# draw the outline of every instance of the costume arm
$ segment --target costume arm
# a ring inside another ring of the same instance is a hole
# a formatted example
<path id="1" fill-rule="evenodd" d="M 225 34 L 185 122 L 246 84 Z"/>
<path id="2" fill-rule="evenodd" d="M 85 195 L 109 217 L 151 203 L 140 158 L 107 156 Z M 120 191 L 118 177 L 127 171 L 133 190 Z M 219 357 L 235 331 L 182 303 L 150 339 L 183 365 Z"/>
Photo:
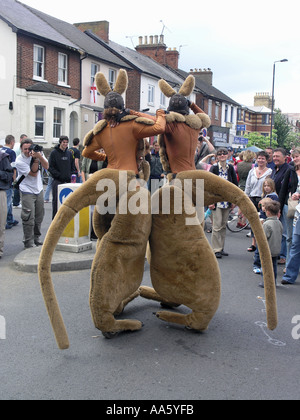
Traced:
<path id="1" fill-rule="evenodd" d="M 134 130 L 134 134 L 137 139 L 154 136 L 164 133 L 166 125 L 166 121 L 165 114 L 164 110 L 159 109 L 156 113 L 155 125 L 148 125 L 140 123 L 135 122 L 133 130 Z"/>
<path id="2" fill-rule="evenodd" d="M 98 152 L 98 151 L 101 147 L 98 143 L 97 139 L 95 138 L 98 136 L 95 136 L 91 143 L 87 146 L 86 146 L 82 152 L 82 155 L 83 157 L 98 161 L 105 161 L 106 157 L 106 154 Z"/>
<path id="3" fill-rule="evenodd" d="M 205 112 L 198 106 L 194 103 L 192 103 L 190 104 L 190 108 L 194 113 L 195 114 L 200 113 L 204 113 L 205 115 Z"/>

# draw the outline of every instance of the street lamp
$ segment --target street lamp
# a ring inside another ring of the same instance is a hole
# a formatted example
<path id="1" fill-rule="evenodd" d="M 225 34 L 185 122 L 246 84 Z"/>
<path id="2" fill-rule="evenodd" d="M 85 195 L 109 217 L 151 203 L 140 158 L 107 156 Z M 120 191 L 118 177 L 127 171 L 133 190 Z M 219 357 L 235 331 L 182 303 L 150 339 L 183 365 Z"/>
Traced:
<path id="1" fill-rule="evenodd" d="M 272 135 L 273 123 L 274 105 L 274 92 L 275 74 L 275 64 L 278 62 L 286 62 L 289 60 L 285 59 L 281 59 L 283 60 L 278 60 L 274 62 L 273 67 L 273 75 L 272 92 L 272 102 L 271 119 L 271 125 L 270 142 L 270 146 L 272 146 Z"/>

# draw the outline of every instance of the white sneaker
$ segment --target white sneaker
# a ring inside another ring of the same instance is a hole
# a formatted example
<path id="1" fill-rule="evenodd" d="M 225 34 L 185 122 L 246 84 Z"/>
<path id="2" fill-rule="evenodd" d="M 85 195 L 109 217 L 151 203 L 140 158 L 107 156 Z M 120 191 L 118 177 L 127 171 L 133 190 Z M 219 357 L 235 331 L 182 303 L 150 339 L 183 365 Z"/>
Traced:
<path id="1" fill-rule="evenodd" d="M 13 206 L 13 209 L 21 209 L 22 207 L 22 205 L 20 204 L 17 206 Z"/>

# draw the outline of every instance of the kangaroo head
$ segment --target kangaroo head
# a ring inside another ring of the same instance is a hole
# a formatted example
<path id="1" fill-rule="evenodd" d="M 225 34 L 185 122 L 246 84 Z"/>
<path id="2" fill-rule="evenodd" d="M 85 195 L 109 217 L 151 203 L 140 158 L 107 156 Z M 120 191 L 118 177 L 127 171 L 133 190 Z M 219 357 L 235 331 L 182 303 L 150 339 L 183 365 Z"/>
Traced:
<path id="1" fill-rule="evenodd" d="M 193 91 L 195 86 L 195 79 L 193 75 L 189 75 L 184 82 L 180 89 L 178 93 L 164 80 L 162 78 L 159 82 L 159 86 L 163 94 L 169 98 L 171 98 L 169 104 L 168 111 L 173 111 L 185 115 L 189 115 L 189 103 L 186 97 L 190 95 Z"/>
<path id="2" fill-rule="evenodd" d="M 99 71 L 96 75 L 95 78 L 96 85 L 98 90 L 101 95 L 105 96 L 104 107 L 105 109 L 112 108 L 116 108 L 122 110 L 124 109 L 124 101 L 121 95 L 127 90 L 128 84 L 128 76 L 126 70 L 120 69 L 113 91 L 112 89 L 107 81 L 105 75 Z"/>

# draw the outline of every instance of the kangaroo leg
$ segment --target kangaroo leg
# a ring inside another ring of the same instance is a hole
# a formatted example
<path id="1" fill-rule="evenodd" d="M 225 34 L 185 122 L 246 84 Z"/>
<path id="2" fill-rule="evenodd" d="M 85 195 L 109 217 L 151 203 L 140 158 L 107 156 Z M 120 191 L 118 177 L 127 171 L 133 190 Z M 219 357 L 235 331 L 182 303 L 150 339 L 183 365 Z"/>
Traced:
<path id="1" fill-rule="evenodd" d="M 265 288 L 267 320 L 268 327 L 271 331 L 277 327 L 277 304 L 275 283 L 271 256 L 267 240 L 265 235 L 256 210 L 254 206 L 244 192 L 234 185 L 215 175 L 205 171 L 187 171 L 179 174 L 177 180 L 193 179 L 193 202 L 196 203 L 196 184 L 197 180 L 204 180 L 204 204 L 207 205 L 222 201 L 227 201 L 236 204 L 249 221 L 258 245 L 261 258 Z"/>
<path id="2" fill-rule="evenodd" d="M 91 205 L 95 205 L 99 197 L 103 191 L 97 188 L 99 182 L 101 181 L 105 183 L 107 179 L 114 181 L 117 187 L 119 183 L 119 171 L 107 169 L 103 169 L 97 173 L 92 177 L 76 191 L 69 196 L 59 210 L 48 231 L 40 255 L 38 267 L 38 272 L 41 289 L 51 324 L 59 349 L 65 349 L 69 348 L 69 342 L 67 333 L 54 290 L 51 274 L 51 263 L 54 251 L 60 237 L 68 224 L 80 210 Z M 127 172 L 127 182 L 135 178 L 134 172 Z"/>
<path id="3" fill-rule="evenodd" d="M 187 315 L 164 311 L 157 312 L 157 317 L 165 321 L 183 325 L 198 330 L 205 330 L 208 326 L 218 307 L 220 298 L 220 271 L 214 254 L 205 236 L 199 221 L 197 225 L 188 225 L 186 219 L 191 215 L 196 222 L 197 220 L 196 212 L 190 200 L 182 193 L 182 212 L 174 211 L 173 205 L 175 194 L 178 198 L 179 190 L 174 186 L 165 186 L 164 189 L 169 189 L 171 208 L 171 215 L 166 215 L 161 211 L 152 217 L 152 229 L 150 237 L 151 257 L 150 270 L 151 278 L 156 294 L 149 290 L 143 288 L 143 293 L 157 300 L 182 304 L 192 309 L 192 313 Z M 161 190 L 157 193 L 162 197 L 163 191 Z"/>
<path id="4" fill-rule="evenodd" d="M 145 189 L 141 189 L 138 193 L 132 192 L 128 193 L 128 202 L 134 198 L 135 194 L 139 194 L 140 201 L 147 205 L 147 209 L 148 214 L 121 214 L 117 211 L 109 230 L 103 237 L 98 246 L 92 267 L 91 278 L 90 303 L 91 311 L 93 320 L 96 327 L 105 333 L 114 333 L 127 330 L 132 331 L 142 328 L 142 323 L 137 320 L 115 320 L 114 314 L 121 311 L 128 302 L 139 295 L 138 289 L 142 281 L 144 269 L 145 251 L 151 228 L 150 200 L 149 192 Z M 124 202 L 127 198 L 124 194 L 120 199 L 119 206 L 124 207 Z"/>
<path id="5" fill-rule="evenodd" d="M 144 298 L 149 300 L 153 300 L 159 302 L 165 307 L 176 307 L 180 306 L 179 304 L 172 302 L 162 298 L 154 289 L 147 286 L 141 286 L 139 289 L 140 296 Z"/>

